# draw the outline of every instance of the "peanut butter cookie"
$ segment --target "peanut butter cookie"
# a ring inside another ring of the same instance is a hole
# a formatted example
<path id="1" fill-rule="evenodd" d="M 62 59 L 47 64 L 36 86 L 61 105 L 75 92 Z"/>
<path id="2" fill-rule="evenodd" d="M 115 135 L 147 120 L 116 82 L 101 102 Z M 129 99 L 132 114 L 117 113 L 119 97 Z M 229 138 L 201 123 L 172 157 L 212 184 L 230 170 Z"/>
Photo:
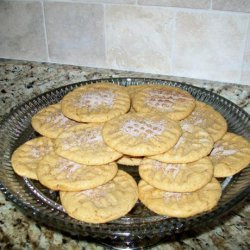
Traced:
<path id="1" fill-rule="evenodd" d="M 132 156 L 142 156 L 159 154 L 165 152 L 175 145 L 181 135 L 182 131 L 178 122 L 174 121 L 170 119 L 165 115 L 156 114 L 152 113 L 129 113 L 116 118 L 109 121 L 105 123 L 104 127 L 102 132 L 104 140 L 110 147 L 124 154 Z"/>
<path id="2" fill-rule="evenodd" d="M 26 142 L 22 145 L 16 149 L 12 155 L 11 160 L 14 171 L 19 175 L 22 176 L 37 180 L 36 170 L 40 162 L 43 158 L 45 156 L 51 152 L 53 151 L 53 143 L 51 139 L 49 138 L 43 137 L 39 137 L 34 139 L 33 139 Z"/>
<path id="3" fill-rule="evenodd" d="M 214 166 L 214 177 L 224 177 L 231 176 L 239 172 L 244 168 L 247 167 L 250 162 L 250 144 L 247 140 L 240 136 L 233 133 L 226 133 L 222 139 L 218 140 L 215 144 L 213 149 L 210 155 L 210 159 L 211 159 Z"/>
<path id="4" fill-rule="evenodd" d="M 130 175 L 123 171 L 119 170 L 116 176 L 112 180 L 105 184 L 97 187 L 93 189 L 90 189 L 78 192 L 60 192 L 61 202 L 68 215 L 78 220 L 90 223 L 103 223 L 111 221 L 119 218 L 127 214 L 134 206 L 138 199 L 138 190 L 137 185 L 135 181 Z"/>
<path id="5" fill-rule="evenodd" d="M 172 217 L 183 218 L 189 217 L 204 212 L 206 212 L 214 208 L 217 204 L 221 196 L 221 187 L 218 181 L 214 177 L 209 183 L 202 188 L 194 192 L 179 193 L 175 192 L 168 192 L 155 188 L 142 180 L 139 183 L 139 198 L 144 205 L 155 213 Z"/>
<path id="6" fill-rule="evenodd" d="M 107 145 L 104 141 L 102 136 L 102 132 L 103 124 L 99 124 L 83 124 L 72 127 L 68 129 L 61 133 L 55 141 L 55 150 L 57 154 L 63 157 L 81 164 L 90 165 L 99 165 L 106 164 L 112 162 L 116 160 L 123 155 Z"/>
<path id="7" fill-rule="evenodd" d="M 98 84 L 92 84 L 83 86 L 76 89 L 69 93 L 63 98 L 61 106 L 63 114 L 69 118 L 79 122 L 104 122 L 127 112 L 130 108 L 130 99 L 129 95 L 126 90 L 126 88 L 118 85 L 105 83 L 100 83 Z"/>

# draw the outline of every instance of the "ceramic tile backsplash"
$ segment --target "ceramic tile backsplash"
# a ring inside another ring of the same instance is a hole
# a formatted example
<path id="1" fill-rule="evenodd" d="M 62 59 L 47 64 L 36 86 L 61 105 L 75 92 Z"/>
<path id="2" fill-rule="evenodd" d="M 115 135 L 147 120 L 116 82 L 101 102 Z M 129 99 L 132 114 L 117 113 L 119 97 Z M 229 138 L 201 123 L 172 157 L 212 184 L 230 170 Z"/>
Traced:
<path id="1" fill-rule="evenodd" d="M 119 4 L 136 4 L 137 0 L 42 0 L 40 1 L 55 2 L 73 2 L 90 3 L 102 3 Z"/>
<path id="2" fill-rule="evenodd" d="M 211 0 L 138 0 L 138 4 L 151 5 L 158 5 L 172 7 L 189 8 L 202 9 L 206 9 L 210 8 Z"/>
<path id="3" fill-rule="evenodd" d="M 95 4 L 69 3 L 61 2 L 45 2 L 45 14 L 47 35 L 49 54 L 51 61 L 55 62 L 90 66 L 103 67 L 105 64 L 104 20 L 104 14 L 103 5 Z"/>
<path id="4" fill-rule="evenodd" d="M 246 34 L 249 18 L 244 15 L 226 15 L 215 13 L 196 13 L 178 12 L 176 18 L 176 39 L 174 65 L 174 73 L 177 75 L 184 75 L 190 77 L 195 77 L 203 79 L 238 82 L 240 79 L 243 52 L 245 47 Z"/>
<path id="5" fill-rule="evenodd" d="M 5 0 L 0 1 L 0 57 L 53 62 L 104 68 L 112 68 L 143 72 L 155 73 L 213 80 L 246 84 L 250 84 L 250 31 L 247 31 L 250 26 L 250 0 L 133 0 Z"/>
<path id="6" fill-rule="evenodd" d="M 40 2 L 30 1 L 0 1 L 0 57 L 5 58 L 10 58 L 30 60 L 47 61 L 48 58 L 45 40 L 44 25 L 42 10 L 42 5 Z"/>
<path id="7" fill-rule="evenodd" d="M 248 0 L 212 0 L 212 8 L 218 10 L 233 11 L 250 12 L 250 1 Z"/>
<path id="8" fill-rule="evenodd" d="M 158 8 L 141 8 L 132 6 L 128 6 L 124 9 L 123 7 L 116 5 L 106 6 L 106 33 L 107 55 L 107 64 L 117 69 L 126 69 L 140 71 L 160 73 L 171 73 L 171 67 L 172 39 L 173 33 L 173 22 L 174 14 L 166 10 Z"/>
<path id="9" fill-rule="evenodd" d="M 250 85 L 250 27 L 249 25 L 248 32 L 248 38 L 246 44 L 246 49 L 244 57 L 242 73 L 241 79 L 241 83 L 244 84 Z"/>

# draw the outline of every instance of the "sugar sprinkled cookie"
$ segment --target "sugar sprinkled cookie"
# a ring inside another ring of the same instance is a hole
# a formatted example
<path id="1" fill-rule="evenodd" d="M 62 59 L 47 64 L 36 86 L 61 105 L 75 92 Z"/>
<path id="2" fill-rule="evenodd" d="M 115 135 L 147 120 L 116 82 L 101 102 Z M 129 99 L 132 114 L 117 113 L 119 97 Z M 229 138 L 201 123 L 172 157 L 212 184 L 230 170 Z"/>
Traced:
<path id="1" fill-rule="evenodd" d="M 125 113 L 129 110 L 130 106 L 130 97 L 126 90 L 126 88 L 115 84 L 103 83 L 93 84 L 83 86 L 76 89 L 69 93 L 63 98 L 61 106 L 63 114 L 69 118 L 79 122 L 104 122 Z"/>
<path id="2" fill-rule="evenodd" d="M 37 180 L 36 170 L 38 166 L 40 161 L 48 154 L 53 151 L 53 143 L 51 139 L 44 137 L 40 137 L 33 139 L 26 142 L 15 150 L 11 158 L 11 162 L 14 170 L 18 175 L 26 177 Z"/>
<path id="3" fill-rule="evenodd" d="M 142 179 L 151 185 L 155 187 L 166 191 L 173 192 L 192 192 L 197 190 L 201 188 L 209 182 L 210 182 L 213 176 L 213 166 L 211 160 L 207 157 L 206 157 L 190 163 L 164 163 L 156 160 L 145 158 L 141 161 L 139 168 L 139 173 Z"/>
<path id="4" fill-rule="evenodd" d="M 212 107 L 202 102 L 196 101 L 196 106 L 194 110 L 188 117 L 181 121 L 182 126 L 196 125 L 204 129 L 210 134 L 214 141 L 216 141 L 220 139 L 226 133 L 227 129 L 227 123 L 223 116 Z"/>
<path id="5" fill-rule="evenodd" d="M 209 211 L 216 206 L 221 196 L 221 187 L 218 181 L 214 177 L 209 183 L 202 188 L 194 192 L 179 193 L 177 192 L 168 192 L 155 188 L 147 183 L 143 180 L 140 181 L 138 186 L 139 190 L 139 198 L 144 205 L 155 213 L 172 217 L 183 218 L 193 216 L 200 213 Z"/>
<path id="6" fill-rule="evenodd" d="M 122 154 L 111 148 L 105 143 L 102 136 L 102 132 L 103 124 L 83 124 L 72 127 L 68 129 L 61 133 L 55 141 L 55 150 L 57 154 L 63 157 L 76 162 L 88 165 L 100 165 L 109 163 L 116 160 L 122 156 Z"/>
<path id="7" fill-rule="evenodd" d="M 170 119 L 164 114 L 144 113 L 129 113 L 116 118 L 109 121 L 105 123 L 104 127 L 102 132 L 104 140 L 109 146 L 118 151 L 124 154 L 132 156 L 138 156 L 153 155 L 162 153 L 168 150 L 175 145 L 179 138 L 182 132 L 179 123 Z"/>
<path id="8" fill-rule="evenodd" d="M 183 133 L 176 144 L 168 151 L 162 154 L 156 155 L 149 158 L 158 160 L 163 162 L 170 163 L 186 163 L 195 161 L 200 159 L 207 155 L 211 152 L 214 143 L 212 137 L 203 129 L 197 126 L 194 126 L 190 124 L 182 127 Z"/>
<path id="9" fill-rule="evenodd" d="M 132 97 L 132 104 L 136 112 L 144 112 L 146 113 L 151 112 L 164 113 L 168 115 L 168 117 L 174 120 L 179 120 L 183 119 L 189 115 L 193 110 L 195 106 L 195 100 L 188 92 L 176 87 L 165 86 L 161 85 L 154 85 L 146 88 L 142 90 Z"/>
<path id="10" fill-rule="evenodd" d="M 210 159 L 211 159 L 214 166 L 214 177 L 224 177 L 231 176 L 239 172 L 244 168 L 247 167 L 250 162 L 250 144 L 247 140 L 240 136 L 233 133 L 226 133 L 223 138 L 216 142 L 212 151 L 210 155 Z"/>
<path id="11" fill-rule="evenodd" d="M 57 104 L 49 105 L 48 107 L 44 108 L 32 117 L 32 127 L 39 133 L 44 136 L 51 138 L 55 138 L 62 132 L 66 129 L 73 126 L 80 124 L 64 116 L 61 110 L 61 105 L 62 104 L 58 103 Z"/>
<path id="12" fill-rule="evenodd" d="M 79 191 L 96 187 L 104 184 L 111 180 L 116 174 L 118 169 L 117 164 L 113 162 L 104 165 L 90 166 L 77 163 L 64 158 L 59 156 L 53 152 L 47 155 L 41 160 L 39 165 L 36 171 L 39 181 L 45 186 L 53 190 L 70 191 Z"/>
<path id="13" fill-rule="evenodd" d="M 135 181 L 130 175 L 120 169 L 114 179 L 103 185 L 95 188 L 78 192 L 60 192 L 60 196 L 61 202 L 68 215 L 78 220 L 90 223 L 103 223 L 111 221 L 119 218 L 127 214 L 133 207 L 138 199 L 138 190 L 137 185 Z"/>

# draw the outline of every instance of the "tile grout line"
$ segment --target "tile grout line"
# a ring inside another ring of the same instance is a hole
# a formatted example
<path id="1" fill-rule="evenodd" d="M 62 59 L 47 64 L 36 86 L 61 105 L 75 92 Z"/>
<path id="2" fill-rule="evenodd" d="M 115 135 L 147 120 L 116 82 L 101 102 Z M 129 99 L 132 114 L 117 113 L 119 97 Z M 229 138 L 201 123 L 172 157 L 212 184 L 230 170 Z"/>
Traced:
<path id="1" fill-rule="evenodd" d="M 242 81 L 243 71 L 244 66 L 244 62 L 246 51 L 248 46 L 248 42 L 250 39 L 250 17 L 248 17 L 248 20 L 246 32 L 246 36 L 243 50 L 242 57 L 241 67 L 240 72 L 239 83 L 243 82 Z"/>
<path id="2" fill-rule="evenodd" d="M 210 0 L 210 4 L 209 9 L 212 10 L 213 10 L 213 0 Z"/>
<path id="3" fill-rule="evenodd" d="M 94 4 L 98 5 L 102 4 L 119 5 L 123 5 L 130 6 L 137 5 L 137 0 L 133 3 L 121 3 L 109 2 L 97 1 L 93 0 L 89 1 L 73 0 L 38 0 L 36 1 L 51 2 L 68 3 L 77 4 L 81 3 L 82 4 L 88 4 L 92 5 L 90 4 L 96 5 Z M 20 0 L 23 1 L 35 1 L 33 0 Z M 7 0 L 10 1 L 18 1 L 16 0 Z"/>
<path id="4" fill-rule="evenodd" d="M 45 10 L 44 1 L 40 2 L 42 3 L 42 11 L 43 21 L 43 25 L 45 37 L 45 43 L 47 55 L 47 59 L 49 63 L 50 62 L 50 58 L 48 46 L 47 32 L 46 25 L 45 14 Z"/>
<path id="5" fill-rule="evenodd" d="M 249 15 L 249 12 L 238 11 L 228 10 L 210 9 L 210 5 L 208 8 L 197 8 L 179 7 L 163 5 L 158 5 L 142 4 L 138 4 L 137 3 L 138 7 L 147 8 L 159 8 L 171 10 L 187 12 L 192 13 L 199 13 L 200 11 L 201 15 L 203 13 L 215 13 L 225 15 L 235 15 L 233 14 L 240 15 Z M 109 5 L 113 5 L 130 6 L 135 6 L 135 4 L 122 4 L 106 3 Z"/>
<path id="6" fill-rule="evenodd" d="M 210 0 L 210 6 L 207 8 L 198 8 L 180 7 L 164 5 L 143 4 L 139 4 L 138 1 L 139 0 L 134 1 L 136 2 L 131 4 L 127 3 L 114 3 L 110 2 L 104 3 L 96 1 L 88 2 L 87 0 L 87 2 L 76 0 L 68 1 L 70 0 L 47 0 L 47 2 L 65 2 L 75 4 L 73 3 L 92 4 L 96 4 L 96 5 L 100 4 L 111 5 L 129 6 L 147 7 L 150 8 L 158 8 L 173 9 L 179 11 L 185 11 L 193 13 L 202 12 L 211 12 L 225 14 L 230 14 L 247 15 L 250 13 L 248 12 L 239 11 L 216 9 L 212 9 L 213 4 L 212 0 Z M 42 2 L 46 2 L 46 0 L 39 0 Z M 8 0 L 11 1 L 17 1 L 15 0 Z M 34 1 L 32 0 L 25 0 L 28 1 Z"/>

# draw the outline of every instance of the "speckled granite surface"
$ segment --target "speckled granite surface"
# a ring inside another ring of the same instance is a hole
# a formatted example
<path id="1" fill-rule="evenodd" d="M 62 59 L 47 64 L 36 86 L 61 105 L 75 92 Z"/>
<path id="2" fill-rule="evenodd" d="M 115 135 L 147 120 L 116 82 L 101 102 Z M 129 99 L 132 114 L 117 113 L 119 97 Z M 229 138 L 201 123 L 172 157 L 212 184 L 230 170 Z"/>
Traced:
<path id="1" fill-rule="evenodd" d="M 95 69 L 73 66 L 17 61 L 0 60 L 0 119 L 14 107 L 18 104 L 22 103 L 39 94 L 51 89 L 68 84 L 80 81 L 99 78 L 127 76 L 132 77 L 152 77 L 179 81 L 184 82 L 209 89 L 221 95 L 234 102 L 245 110 L 250 114 L 250 87 L 246 86 L 188 79 L 147 74 Z M 39 225 L 31 219 L 22 214 L 11 202 L 5 200 L 4 196 L 0 192 L 0 249 L 89 249 L 105 249 L 104 247 L 92 242 L 88 242 L 84 239 L 74 238 L 68 235 L 60 233 Z M 239 204 L 230 212 L 225 216 L 213 222 L 180 235 L 178 235 L 152 248 L 153 250 L 178 249 L 250 249 L 250 207 L 249 198 Z"/>

